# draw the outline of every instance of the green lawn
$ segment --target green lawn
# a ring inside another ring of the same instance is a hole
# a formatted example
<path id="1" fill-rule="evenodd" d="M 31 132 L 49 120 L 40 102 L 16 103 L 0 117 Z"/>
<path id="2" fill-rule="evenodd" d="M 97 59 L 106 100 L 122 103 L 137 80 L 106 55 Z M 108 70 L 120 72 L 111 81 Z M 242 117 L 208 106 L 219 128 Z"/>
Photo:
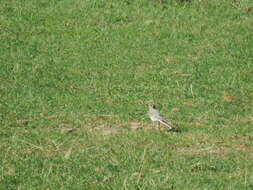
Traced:
<path id="1" fill-rule="evenodd" d="M 236 189 L 253 189 L 253 87 L 253 0 L 194 0 L 190 1 L 168 0 L 2 0 L 0 4 L 0 166 L 0 189 L 98 189 L 130 190 L 139 189 L 165 190 L 172 189 L 185 190 Z M 156 103 L 163 116 L 173 123 L 179 132 L 170 132 L 154 129 L 147 115 L 148 103 Z"/>

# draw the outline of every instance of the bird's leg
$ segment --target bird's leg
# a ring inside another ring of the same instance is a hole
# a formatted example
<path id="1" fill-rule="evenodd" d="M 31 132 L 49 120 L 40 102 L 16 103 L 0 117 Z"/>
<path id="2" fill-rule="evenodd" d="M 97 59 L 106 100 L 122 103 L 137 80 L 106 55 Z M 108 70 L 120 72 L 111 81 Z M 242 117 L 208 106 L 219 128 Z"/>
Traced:
<path id="1" fill-rule="evenodd" d="M 161 123 L 158 121 L 157 120 L 158 124 L 158 129 L 161 130 Z"/>
<path id="2" fill-rule="evenodd" d="M 159 121 L 155 121 L 155 129 L 159 130 L 160 126 L 160 122 Z"/>

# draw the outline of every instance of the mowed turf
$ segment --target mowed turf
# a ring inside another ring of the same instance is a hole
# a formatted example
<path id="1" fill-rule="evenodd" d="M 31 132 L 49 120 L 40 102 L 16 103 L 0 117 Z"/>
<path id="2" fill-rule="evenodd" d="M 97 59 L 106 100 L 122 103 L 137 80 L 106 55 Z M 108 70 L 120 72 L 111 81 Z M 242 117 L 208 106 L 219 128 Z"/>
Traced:
<path id="1" fill-rule="evenodd" d="M 101 0 L 97 1 L 89 0 L 3 0 L 0 4 L 0 156 L 0 189 L 130 189 L 187 189 L 253 189 L 253 131 L 252 127 L 253 41 L 253 4 L 251 0 L 237 1 L 215 0 L 210 1 L 202 0 L 183 1 L 169 0 Z M 163 116 L 173 123 L 178 130 L 174 132 L 158 130 L 152 126 L 147 115 L 148 103 L 156 103 Z"/>

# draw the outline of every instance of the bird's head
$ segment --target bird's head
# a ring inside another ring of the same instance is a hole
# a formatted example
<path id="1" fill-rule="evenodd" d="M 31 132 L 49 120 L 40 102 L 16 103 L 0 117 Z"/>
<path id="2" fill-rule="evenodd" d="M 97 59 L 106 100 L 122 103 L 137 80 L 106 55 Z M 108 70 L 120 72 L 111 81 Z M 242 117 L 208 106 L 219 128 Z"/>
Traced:
<path id="1" fill-rule="evenodd" d="M 155 109 L 156 108 L 155 104 L 149 104 L 149 108 L 151 108 Z"/>

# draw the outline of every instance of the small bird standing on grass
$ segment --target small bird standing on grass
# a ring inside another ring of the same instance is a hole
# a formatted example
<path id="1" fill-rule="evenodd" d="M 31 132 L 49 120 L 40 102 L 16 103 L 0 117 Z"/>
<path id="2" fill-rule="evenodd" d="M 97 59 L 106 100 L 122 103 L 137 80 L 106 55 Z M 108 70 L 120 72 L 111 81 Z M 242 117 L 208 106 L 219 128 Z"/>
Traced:
<path id="1" fill-rule="evenodd" d="M 154 104 L 149 104 L 149 109 L 148 114 L 150 118 L 153 122 L 158 122 L 159 125 L 160 123 L 164 125 L 170 130 L 172 129 L 171 123 L 170 125 L 163 117 L 162 117 Z"/>

